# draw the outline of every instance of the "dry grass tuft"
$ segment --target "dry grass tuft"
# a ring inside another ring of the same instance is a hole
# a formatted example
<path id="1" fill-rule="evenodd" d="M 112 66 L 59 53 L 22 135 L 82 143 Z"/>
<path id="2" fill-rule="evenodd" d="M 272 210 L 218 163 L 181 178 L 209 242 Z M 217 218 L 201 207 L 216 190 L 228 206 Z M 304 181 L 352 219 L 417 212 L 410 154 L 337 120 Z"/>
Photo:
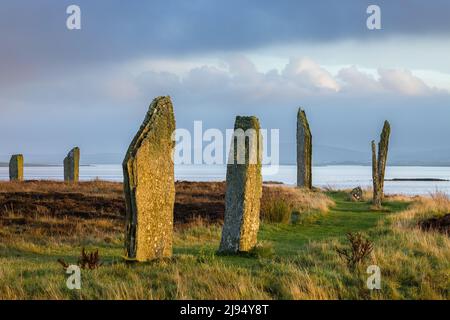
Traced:
<path id="1" fill-rule="evenodd" d="M 311 191 L 306 189 L 281 186 L 265 186 L 263 189 L 263 196 L 261 200 L 261 216 L 262 220 L 267 222 L 290 223 L 292 219 L 292 214 L 296 213 L 300 216 L 316 213 L 324 213 L 328 212 L 330 207 L 334 205 L 334 202 L 328 196 L 321 192 L 317 191 Z"/>
<path id="2" fill-rule="evenodd" d="M 125 211 L 122 184 L 113 182 L 99 181 L 82 182 L 77 184 L 52 181 L 27 181 L 23 182 L 0 182 L 0 226 L 8 231 L 4 236 L 0 234 L 0 238 L 13 238 L 18 234 L 31 236 L 36 241 L 56 241 L 60 240 L 68 242 L 73 241 L 81 237 L 103 240 L 107 241 L 116 234 L 123 231 L 123 222 Z"/>
<path id="3" fill-rule="evenodd" d="M 29 180 L 22 182 L 0 182 L 0 193 L 28 193 L 26 192 L 35 193 L 52 193 L 56 192 L 61 193 L 78 193 L 86 195 L 94 195 L 102 197 L 121 197 L 123 193 L 123 187 L 121 183 L 98 180 L 75 183 L 77 184 L 57 181 L 43 180 Z"/>
<path id="4" fill-rule="evenodd" d="M 123 187 L 121 183 L 109 182 L 96 180 L 77 184 L 61 182 L 47 181 L 0 182 L 0 226 L 4 231 L 0 233 L 0 238 L 12 238 L 17 234 L 27 234 L 37 241 L 60 241 L 69 242 L 81 238 L 89 238 L 108 242 L 115 234 L 123 232 L 124 227 L 125 205 L 123 197 Z M 182 229 L 196 227 L 205 227 L 222 223 L 225 209 L 224 199 L 226 186 L 224 182 L 182 182 L 176 182 L 176 197 L 174 215 L 176 229 Z M 327 196 L 322 193 L 275 185 L 263 185 L 262 205 L 263 215 L 266 213 L 272 217 L 269 221 L 289 223 L 293 212 L 306 215 L 312 212 L 326 212 L 333 203 Z"/>
<path id="5" fill-rule="evenodd" d="M 431 194 L 427 197 L 414 197 L 415 200 L 411 206 L 405 211 L 393 217 L 393 220 L 397 227 L 404 228 L 413 228 L 417 227 L 419 222 L 430 218 L 441 217 L 450 212 L 450 198 L 444 193 L 440 192 L 436 192 Z"/>
<path id="6" fill-rule="evenodd" d="M 225 196 L 225 190 L 226 186 L 224 182 L 196 182 L 178 181 L 176 185 L 175 218 L 175 222 L 184 224 L 202 220 L 209 223 L 222 222 L 224 216 L 225 206 L 224 202 Z"/>

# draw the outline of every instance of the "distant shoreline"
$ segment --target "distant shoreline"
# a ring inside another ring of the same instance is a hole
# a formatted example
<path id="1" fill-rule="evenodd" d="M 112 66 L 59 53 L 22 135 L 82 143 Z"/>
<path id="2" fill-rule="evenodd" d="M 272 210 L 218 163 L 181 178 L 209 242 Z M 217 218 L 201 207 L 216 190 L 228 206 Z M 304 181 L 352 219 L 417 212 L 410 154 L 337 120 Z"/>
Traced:
<path id="1" fill-rule="evenodd" d="M 395 163 L 387 166 L 388 167 L 450 167 L 450 163 L 446 164 L 399 164 Z M 367 167 L 371 167 L 371 164 L 357 163 L 328 163 L 324 164 L 314 164 L 313 167 L 320 167 L 341 166 L 350 166 Z M 63 167 L 63 165 L 57 164 L 43 164 L 25 163 L 23 167 Z M 99 163 L 97 164 L 93 163 L 91 164 L 83 164 L 79 166 L 84 167 L 89 167 L 103 165 L 116 165 L 121 166 L 121 163 Z M 284 163 L 279 166 L 296 166 L 296 163 Z M 9 167 L 9 163 L 5 162 L 0 162 L 0 167 Z M 211 166 L 206 164 L 205 164 L 205 166 Z M 197 166 L 202 166 L 200 165 L 194 165 Z M 220 164 L 216 166 L 221 166 Z"/>
<path id="2" fill-rule="evenodd" d="M 385 181 L 396 182 L 446 182 L 450 181 L 450 180 L 446 179 L 434 178 L 394 178 L 392 179 L 385 179 Z"/>
<path id="3" fill-rule="evenodd" d="M 63 165 L 41 164 L 26 164 L 25 162 L 24 167 L 61 167 L 62 169 Z M 82 164 L 84 165 L 80 165 L 80 167 L 85 167 L 96 166 L 93 164 Z M 0 167 L 9 167 L 9 164 L 7 163 L 0 163 Z"/>

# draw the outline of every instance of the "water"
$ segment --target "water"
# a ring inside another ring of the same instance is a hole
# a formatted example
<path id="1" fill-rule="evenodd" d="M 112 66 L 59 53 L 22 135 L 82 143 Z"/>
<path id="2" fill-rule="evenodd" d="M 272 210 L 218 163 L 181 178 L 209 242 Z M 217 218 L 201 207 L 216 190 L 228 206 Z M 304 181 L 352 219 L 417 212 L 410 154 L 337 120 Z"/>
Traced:
<path id="1" fill-rule="evenodd" d="M 322 166 L 313 168 L 313 185 L 320 187 L 331 187 L 339 189 L 344 188 L 349 189 L 357 186 L 368 187 L 372 186 L 371 175 L 371 167 L 367 166 Z M 414 195 L 422 195 L 437 191 L 445 192 L 450 195 L 450 182 L 408 181 L 397 182 L 385 181 L 385 192 L 391 194 L 396 193 Z M 200 181 L 225 181 L 226 166 L 194 165 L 184 165 L 175 167 L 175 175 L 177 180 Z M 427 178 L 450 179 L 450 167 L 406 167 L 387 167 L 386 172 L 386 179 L 399 178 Z M 80 179 L 84 181 L 92 180 L 97 178 L 110 181 L 122 181 L 122 169 L 120 165 L 92 165 L 80 167 Z M 63 167 L 24 167 L 25 179 L 30 180 L 44 179 L 63 180 Z M 296 181 L 296 166 L 282 165 L 276 175 L 268 175 L 263 173 L 264 181 L 277 181 L 293 185 Z M 8 167 L 0 167 L 0 180 L 9 180 Z"/>

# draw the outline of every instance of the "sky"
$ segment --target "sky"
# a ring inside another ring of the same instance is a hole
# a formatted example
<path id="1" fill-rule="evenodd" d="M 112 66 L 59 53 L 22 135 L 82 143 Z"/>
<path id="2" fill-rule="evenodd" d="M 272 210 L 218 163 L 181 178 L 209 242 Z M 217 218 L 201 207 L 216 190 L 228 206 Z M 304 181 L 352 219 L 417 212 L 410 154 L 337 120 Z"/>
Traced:
<path id="1" fill-rule="evenodd" d="M 450 164 L 450 2 L 445 0 L 424 1 L 418 0 L 367 1 L 363 0 L 273 1 L 222 1 L 200 0 L 187 1 L 51 0 L 4 0 L 0 7 L 0 162 L 8 161 L 12 153 L 23 153 L 27 162 L 58 162 L 75 145 L 82 149 L 82 162 L 120 162 L 133 136 L 138 129 L 153 98 L 162 95 L 171 95 L 174 104 L 177 128 L 192 129 L 194 120 L 203 121 L 203 128 L 232 129 L 235 115 L 256 115 L 265 129 L 280 129 L 281 163 L 292 163 L 295 159 L 295 133 L 297 108 L 306 109 L 313 135 L 315 163 L 369 161 L 370 141 L 378 138 L 385 118 L 391 122 L 392 130 L 390 159 L 395 163 Z M 73 3 L 81 8 L 81 30 L 68 30 L 66 8 Z M 366 8 L 373 3 L 381 8 L 381 30 L 368 30 Z"/>

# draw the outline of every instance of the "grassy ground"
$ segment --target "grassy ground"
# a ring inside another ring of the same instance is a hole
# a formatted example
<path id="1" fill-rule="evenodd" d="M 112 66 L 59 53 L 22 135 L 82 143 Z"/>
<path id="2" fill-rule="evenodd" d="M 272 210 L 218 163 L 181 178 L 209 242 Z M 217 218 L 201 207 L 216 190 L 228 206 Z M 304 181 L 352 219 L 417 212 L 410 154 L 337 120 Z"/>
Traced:
<path id="1" fill-rule="evenodd" d="M 33 232 L 28 229 L 22 230 L 15 224 L 3 224 L 0 230 L 0 298 L 7 299 L 446 299 L 450 298 L 450 242 L 447 235 L 419 230 L 412 222 L 416 212 L 423 216 L 425 211 L 437 213 L 447 209 L 448 199 L 433 207 L 432 203 L 421 200 L 403 199 L 394 198 L 387 201 L 382 211 L 372 211 L 369 202 L 351 202 L 344 192 L 327 192 L 335 204 L 328 212 L 313 213 L 293 224 L 262 223 L 259 235 L 260 244 L 253 254 L 234 256 L 222 256 L 216 254 L 220 239 L 220 222 L 212 223 L 202 218 L 176 228 L 174 239 L 174 256 L 170 259 L 142 264 L 126 264 L 121 260 L 123 239 L 120 223 L 108 216 L 95 222 L 80 220 L 74 235 Z M 362 231 L 374 242 L 374 251 L 368 260 L 355 270 L 350 270 L 334 250 L 347 245 L 345 234 L 350 231 Z M 68 290 L 65 284 L 67 277 L 57 258 L 75 264 L 83 246 L 90 250 L 99 249 L 103 265 L 94 271 L 82 270 L 82 290 Z M 369 264 L 376 264 L 382 269 L 381 290 L 368 291 L 366 284 L 367 275 L 365 271 Z M 49 226 L 53 224 L 58 217 L 50 217 Z M 14 212 L 9 212 L 10 218 L 14 219 Z M 83 232 L 85 226 L 90 232 Z"/>

